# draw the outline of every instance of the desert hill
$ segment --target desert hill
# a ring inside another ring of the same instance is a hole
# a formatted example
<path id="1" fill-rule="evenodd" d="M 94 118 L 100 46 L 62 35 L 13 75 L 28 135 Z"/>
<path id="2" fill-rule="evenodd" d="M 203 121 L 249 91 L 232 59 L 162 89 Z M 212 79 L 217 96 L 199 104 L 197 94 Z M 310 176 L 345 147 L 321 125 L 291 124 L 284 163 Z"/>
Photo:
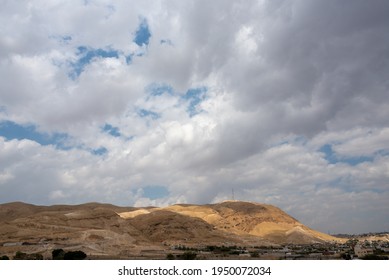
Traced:
<path id="1" fill-rule="evenodd" d="M 313 230 L 305 226 L 278 208 L 270 205 L 256 203 L 236 201 L 227 201 L 222 203 L 203 205 L 187 205 L 179 204 L 161 208 L 153 207 L 136 208 L 132 207 L 121 207 L 108 204 L 91 203 L 79 205 L 69 205 L 37 206 L 20 202 L 10 203 L 0 205 L 0 254 L 12 254 L 17 251 L 40 253 L 48 256 L 53 249 L 60 248 L 83 250 L 90 255 L 117 258 L 130 258 L 152 256 L 157 252 L 164 252 L 178 245 L 184 245 L 190 247 L 198 247 L 210 245 L 225 246 L 233 245 L 242 246 L 275 246 L 285 244 L 305 244 L 331 242 L 339 239 Z"/>
<path id="2" fill-rule="evenodd" d="M 140 219 L 147 219 L 148 215 L 156 215 L 160 212 L 165 211 L 169 211 L 193 218 L 197 218 L 204 221 L 215 229 L 231 234 L 239 236 L 253 236 L 278 244 L 292 243 L 299 244 L 303 244 L 319 242 L 328 242 L 337 240 L 333 237 L 313 230 L 305 226 L 278 208 L 271 205 L 262 204 L 237 201 L 227 201 L 218 204 L 200 205 L 175 205 L 163 208 L 153 208 L 148 214 L 143 212 Z M 124 218 L 130 213 L 118 213 Z"/>

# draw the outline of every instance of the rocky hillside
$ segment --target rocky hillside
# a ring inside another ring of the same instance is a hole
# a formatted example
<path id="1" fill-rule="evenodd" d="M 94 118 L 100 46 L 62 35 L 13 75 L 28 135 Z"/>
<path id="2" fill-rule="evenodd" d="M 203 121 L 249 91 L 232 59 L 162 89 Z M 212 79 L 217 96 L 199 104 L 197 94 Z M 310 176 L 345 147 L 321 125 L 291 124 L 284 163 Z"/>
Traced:
<path id="1" fill-rule="evenodd" d="M 237 201 L 227 201 L 222 203 L 205 205 L 174 205 L 162 208 L 152 207 L 141 208 L 127 207 L 120 207 L 108 204 L 91 203 L 73 206 L 69 205 L 37 206 L 18 202 L 0 205 L 0 255 L 4 254 L 9 255 L 19 251 L 34 253 L 40 253 L 48 257 L 53 249 L 60 248 L 71 250 L 83 250 L 90 255 L 117 258 L 124 258 L 152 256 L 158 252 L 165 252 L 179 245 L 198 247 L 211 245 L 224 246 L 275 246 L 285 244 L 301 244 L 320 243 L 333 241 L 337 238 L 315 231 L 305 226 L 278 208 L 270 205 Z"/>
<path id="2" fill-rule="evenodd" d="M 174 213 L 191 218 L 193 224 L 189 223 L 186 230 L 193 232 L 203 227 L 195 226 L 202 221 L 211 229 L 235 235 L 239 237 L 256 237 L 262 240 L 278 244 L 292 243 L 299 244 L 303 244 L 319 242 L 327 242 L 337 240 L 333 237 L 313 230 L 305 226 L 278 208 L 270 205 L 237 201 L 227 201 L 222 203 L 205 205 L 175 205 L 163 208 L 155 208 L 147 210 L 143 209 L 139 212 L 123 212 L 118 214 L 122 217 L 131 220 L 138 220 L 140 224 L 148 224 L 149 217 L 153 216 L 155 220 L 166 221 L 166 213 Z M 167 224 L 171 227 L 175 228 L 173 224 Z"/>

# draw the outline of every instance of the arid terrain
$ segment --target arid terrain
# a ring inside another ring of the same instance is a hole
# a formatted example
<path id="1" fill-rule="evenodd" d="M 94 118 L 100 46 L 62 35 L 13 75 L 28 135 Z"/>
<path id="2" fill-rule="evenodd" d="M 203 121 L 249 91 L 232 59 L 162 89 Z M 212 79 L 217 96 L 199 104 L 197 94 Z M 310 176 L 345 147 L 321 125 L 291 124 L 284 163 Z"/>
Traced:
<path id="1" fill-rule="evenodd" d="M 87 254 L 89 258 L 102 259 L 123 259 L 150 258 L 154 259 L 163 258 L 168 254 L 176 254 L 180 248 L 222 248 L 227 247 L 242 248 L 277 247 L 281 248 L 286 245 L 317 244 L 336 242 L 341 243 L 345 239 L 338 238 L 310 229 L 278 208 L 270 205 L 237 201 L 226 201 L 218 204 L 198 205 L 174 205 L 162 208 L 152 207 L 139 208 L 129 207 L 120 207 L 108 204 L 91 203 L 72 206 L 68 205 L 38 206 L 17 202 L 0 205 L 0 255 L 12 256 L 17 252 L 38 253 L 49 259 L 54 249 L 75 250 L 81 250 Z"/>

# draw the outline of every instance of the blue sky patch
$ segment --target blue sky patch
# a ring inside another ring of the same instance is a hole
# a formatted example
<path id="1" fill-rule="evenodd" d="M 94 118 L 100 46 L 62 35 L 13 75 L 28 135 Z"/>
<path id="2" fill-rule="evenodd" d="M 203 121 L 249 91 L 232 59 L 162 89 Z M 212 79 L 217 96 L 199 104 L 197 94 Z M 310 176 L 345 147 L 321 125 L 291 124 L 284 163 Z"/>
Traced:
<path id="1" fill-rule="evenodd" d="M 167 188 L 163 186 L 147 186 L 142 188 L 143 192 L 143 197 L 145 197 L 151 199 L 156 199 L 165 197 L 169 195 L 169 192 Z"/>
<path id="2" fill-rule="evenodd" d="M 199 87 L 201 88 L 197 88 L 189 89 L 183 97 L 184 100 L 188 100 L 189 102 L 187 109 L 187 111 L 190 116 L 191 117 L 201 112 L 195 107 L 204 100 L 205 100 L 207 89 L 206 87 Z"/>
<path id="3" fill-rule="evenodd" d="M 72 39 L 72 37 L 70 36 L 62 36 L 61 38 L 61 42 L 66 43 L 64 44 L 68 44 Z"/>
<path id="4" fill-rule="evenodd" d="M 70 137 L 64 133 L 55 133 L 51 134 L 43 133 L 38 131 L 36 125 L 21 125 L 11 121 L 4 121 L 0 123 L 0 136 L 2 136 L 7 140 L 11 140 L 15 139 L 20 140 L 27 139 L 38 143 L 43 146 L 52 145 L 59 149 L 66 150 L 70 148 L 65 145 L 65 141 Z"/>
<path id="5" fill-rule="evenodd" d="M 164 84 L 152 83 L 146 87 L 146 91 L 152 96 L 160 96 L 164 94 L 167 94 L 172 95 L 174 92 L 173 88 L 169 85 L 168 84 Z"/>
<path id="6" fill-rule="evenodd" d="M 361 163 L 366 162 L 373 162 L 374 158 L 374 157 L 363 156 L 359 156 L 357 157 L 352 157 L 342 158 L 340 161 L 348 164 L 352 166 L 355 166 Z"/>
<path id="7" fill-rule="evenodd" d="M 143 118 L 151 117 L 154 121 L 155 120 L 161 117 L 160 114 L 157 113 L 150 110 L 143 109 L 139 109 L 141 110 L 138 110 L 138 115 Z"/>
<path id="8" fill-rule="evenodd" d="M 47 37 L 50 39 L 55 40 L 59 43 L 63 45 L 68 45 L 72 40 L 73 39 L 72 36 L 68 35 L 51 35 Z"/>
<path id="9" fill-rule="evenodd" d="M 73 72 L 69 74 L 73 78 L 74 78 L 78 77 L 84 70 L 87 65 L 90 64 L 93 59 L 98 57 L 103 58 L 119 58 L 119 53 L 117 50 L 109 49 L 96 49 L 83 46 L 79 46 L 77 49 L 77 55 L 79 58 L 76 63 L 72 63 Z"/>
<path id="10" fill-rule="evenodd" d="M 331 147 L 333 146 L 329 144 L 325 144 L 318 150 L 321 152 L 325 154 L 325 158 L 330 164 L 343 163 L 350 164 L 348 165 L 355 166 L 364 162 L 371 162 L 375 159 L 372 155 L 371 157 L 367 156 L 347 157 L 338 157 Z"/>
<path id="11" fill-rule="evenodd" d="M 100 148 L 92 150 L 92 152 L 91 150 L 92 154 L 97 155 L 99 156 L 104 155 L 108 153 L 108 150 L 104 147 L 100 147 Z"/>
<path id="12" fill-rule="evenodd" d="M 334 152 L 332 149 L 332 146 L 329 144 L 325 144 L 318 150 L 321 152 L 325 154 L 325 158 L 330 164 L 334 164 L 338 162 L 338 161 Z"/>
<path id="13" fill-rule="evenodd" d="M 134 54 L 131 54 L 126 56 L 126 61 L 127 65 L 132 63 L 132 61 Z"/>
<path id="14" fill-rule="evenodd" d="M 114 137 L 120 137 L 121 135 L 120 131 L 118 127 L 115 127 L 109 124 L 105 124 L 105 126 L 101 129 L 105 132 L 109 134 Z"/>
<path id="15" fill-rule="evenodd" d="M 151 34 L 149 28 L 148 23 L 146 19 L 142 19 L 140 24 L 135 34 L 135 37 L 133 41 L 139 46 L 147 45 L 149 44 L 149 40 L 151 36 Z"/>

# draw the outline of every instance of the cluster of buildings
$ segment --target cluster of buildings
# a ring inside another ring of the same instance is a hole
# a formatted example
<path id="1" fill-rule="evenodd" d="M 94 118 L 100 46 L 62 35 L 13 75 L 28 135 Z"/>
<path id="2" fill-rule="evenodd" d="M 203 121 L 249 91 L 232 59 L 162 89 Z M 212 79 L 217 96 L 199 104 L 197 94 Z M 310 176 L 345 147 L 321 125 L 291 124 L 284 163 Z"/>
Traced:
<path id="1" fill-rule="evenodd" d="M 306 245 L 299 245 L 291 244 L 283 246 L 273 247 L 247 247 L 225 246 L 220 247 L 216 246 L 209 246 L 202 248 L 187 248 L 174 246 L 173 250 L 190 250 L 195 251 L 197 255 L 197 259 L 255 259 L 278 260 L 282 259 L 291 260 L 322 260 L 343 259 L 347 260 L 358 259 L 389 259 L 389 241 L 382 240 L 374 241 L 353 239 L 349 239 L 346 243 L 317 243 Z"/>
<path id="2" fill-rule="evenodd" d="M 389 259 L 389 241 L 361 241 L 352 239 L 344 243 L 336 243 L 301 245 L 292 245 L 286 246 L 280 249 L 259 249 L 258 252 L 259 258 L 266 259 L 311 259 L 315 260 L 344 259 L 348 260 L 357 259 Z"/>

